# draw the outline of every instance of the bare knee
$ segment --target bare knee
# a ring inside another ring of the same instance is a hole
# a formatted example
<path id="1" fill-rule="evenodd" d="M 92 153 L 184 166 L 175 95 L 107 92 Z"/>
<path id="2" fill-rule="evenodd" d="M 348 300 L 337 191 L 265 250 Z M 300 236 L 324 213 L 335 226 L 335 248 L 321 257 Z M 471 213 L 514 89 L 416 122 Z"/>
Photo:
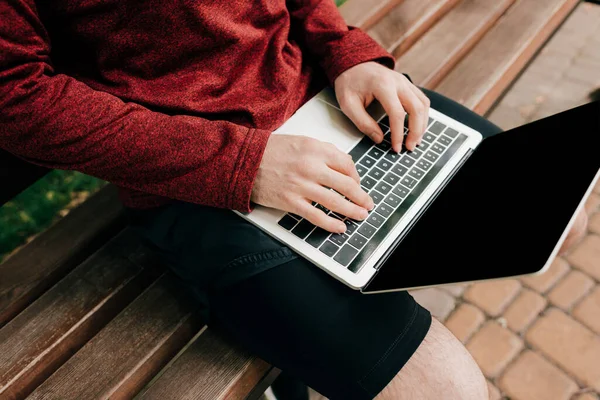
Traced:
<path id="1" fill-rule="evenodd" d="M 422 343 L 405 366 L 377 397 L 377 400 L 402 399 L 439 399 L 484 400 L 488 399 L 487 385 L 484 377 L 476 363 L 466 349 L 441 323 L 434 319 L 431 328 Z"/>

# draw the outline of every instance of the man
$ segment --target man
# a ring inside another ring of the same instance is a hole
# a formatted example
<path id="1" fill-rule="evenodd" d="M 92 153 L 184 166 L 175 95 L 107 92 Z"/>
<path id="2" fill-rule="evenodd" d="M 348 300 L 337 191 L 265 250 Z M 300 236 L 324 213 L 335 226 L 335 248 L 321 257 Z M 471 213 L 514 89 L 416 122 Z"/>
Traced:
<path id="1" fill-rule="evenodd" d="M 364 219 L 374 202 L 361 188 L 350 157 L 331 146 L 305 137 L 270 134 L 326 84 L 332 84 L 341 106 L 359 129 L 378 143 L 383 139 L 381 130 L 364 109 L 373 100 L 381 102 L 390 117 L 393 149 L 414 149 L 423 134 L 430 104 L 489 136 L 500 129 L 438 94 L 420 91 L 405 76 L 394 71 L 394 59 L 360 30 L 347 27 L 331 0 L 177 1 L 96 0 L 64 1 L 7 0 L 0 5 L 0 147 L 32 162 L 53 168 L 75 169 L 117 184 L 133 225 L 202 304 L 208 323 L 240 342 L 249 350 L 332 399 L 486 399 L 486 381 L 466 349 L 405 292 L 365 296 L 346 287 L 227 210 L 249 211 L 256 203 L 293 212 L 330 231 L 344 232 L 344 224 L 310 206 L 313 200 L 354 219 Z M 403 143 L 402 128 L 407 112 L 410 132 Z M 331 187 L 351 199 L 352 203 L 324 187 Z"/>

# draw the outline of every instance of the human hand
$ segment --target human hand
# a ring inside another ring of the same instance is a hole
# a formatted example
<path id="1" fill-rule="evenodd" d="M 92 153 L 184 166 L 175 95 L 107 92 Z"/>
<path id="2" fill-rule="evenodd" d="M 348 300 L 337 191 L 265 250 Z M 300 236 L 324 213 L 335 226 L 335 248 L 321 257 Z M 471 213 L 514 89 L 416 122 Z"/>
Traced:
<path id="1" fill-rule="evenodd" d="M 575 221 L 560 249 L 558 254 L 562 255 L 565 253 L 576 243 L 584 236 L 587 230 L 588 220 L 588 216 L 585 210 L 582 210 L 577 216 Z"/>
<path id="2" fill-rule="evenodd" d="M 314 201 L 339 214 L 358 220 L 367 219 L 368 213 L 374 206 L 373 200 L 360 186 L 360 178 L 351 157 L 330 143 L 325 143 L 308 137 L 288 135 L 270 135 L 253 188 L 251 199 L 254 203 L 294 213 L 303 217 L 312 223 L 330 232 L 343 233 L 346 229 L 346 225 L 338 219 L 327 215 L 310 203 Z"/>
<path id="3" fill-rule="evenodd" d="M 366 62 L 355 66 L 340 74 L 334 83 L 336 96 L 342 110 L 362 132 L 371 138 L 374 142 L 379 143 L 383 140 L 383 133 L 377 123 L 366 111 L 366 107 L 375 99 L 381 103 L 389 118 L 393 149 L 397 152 L 401 151 L 404 137 L 404 122 L 407 111 L 409 115 L 409 131 L 405 145 L 408 150 L 414 150 L 416 145 L 419 144 L 427 126 L 430 102 L 426 95 L 403 75 L 375 62 Z"/>

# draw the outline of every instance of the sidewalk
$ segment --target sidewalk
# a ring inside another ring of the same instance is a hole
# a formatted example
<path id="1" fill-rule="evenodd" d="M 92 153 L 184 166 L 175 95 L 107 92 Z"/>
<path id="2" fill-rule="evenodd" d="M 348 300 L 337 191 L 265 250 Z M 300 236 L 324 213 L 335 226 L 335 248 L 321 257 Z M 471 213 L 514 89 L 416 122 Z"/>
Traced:
<path id="1" fill-rule="evenodd" d="M 467 347 L 481 367 L 488 380 L 492 399 L 531 400 L 598 400 L 600 390 L 600 183 L 586 205 L 591 215 L 588 235 L 564 258 L 557 259 L 548 272 L 538 277 L 478 283 L 467 287 L 460 285 L 447 288 L 426 289 L 413 292 L 415 298 L 441 320 Z M 600 6 L 583 2 L 490 115 L 491 120 L 506 130 L 589 102 L 588 94 L 600 85 Z M 562 147 L 577 141 L 577 132 L 565 132 L 565 143 L 557 143 L 557 155 Z"/>

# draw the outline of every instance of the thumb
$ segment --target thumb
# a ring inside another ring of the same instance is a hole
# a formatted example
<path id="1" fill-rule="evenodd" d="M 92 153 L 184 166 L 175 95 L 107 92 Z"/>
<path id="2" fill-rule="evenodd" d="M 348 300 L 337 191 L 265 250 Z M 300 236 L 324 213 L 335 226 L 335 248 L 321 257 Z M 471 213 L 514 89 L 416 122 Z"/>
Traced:
<path id="1" fill-rule="evenodd" d="M 351 121 L 355 124 L 358 129 L 373 140 L 374 142 L 379 143 L 383 140 L 383 132 L 376 122 L 367 112 L 364 105 L 359 96 L 355 95 L 349 95 L 342 98 L 339 103 L 342 110 Z"/>

